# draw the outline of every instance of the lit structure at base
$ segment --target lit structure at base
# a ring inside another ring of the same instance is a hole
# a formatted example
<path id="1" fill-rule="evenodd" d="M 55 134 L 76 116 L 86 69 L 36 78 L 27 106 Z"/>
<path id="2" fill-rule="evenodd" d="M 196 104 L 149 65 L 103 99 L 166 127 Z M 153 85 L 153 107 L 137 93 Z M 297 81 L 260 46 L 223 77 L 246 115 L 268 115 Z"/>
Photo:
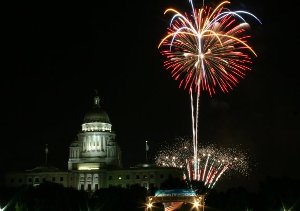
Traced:
<path id="1" fill-rule="evenodd" d="M 168 190 L 157 190 L 154 196 L 148 196 L 146 199 L 146 210 L 150 210 L 154 207 L 156 203 L 161 203 L 164 205 L 164 209 L 165 211 L 170 210 L 176 210 L 180 208 L 183 204 L 191 204 L 193 208 L 194 208 L 199 211 L 204 211 L 204 195 L 197 195 L 194 190 L 188 189 L 172 189 Z"/>

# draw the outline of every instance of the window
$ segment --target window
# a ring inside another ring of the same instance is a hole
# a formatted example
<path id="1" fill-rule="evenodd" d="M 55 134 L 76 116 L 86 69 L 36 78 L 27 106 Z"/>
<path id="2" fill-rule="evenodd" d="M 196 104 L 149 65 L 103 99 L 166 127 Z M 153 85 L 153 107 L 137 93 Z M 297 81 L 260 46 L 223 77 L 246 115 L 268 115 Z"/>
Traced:
<path id="1" fill-rule="evenodd" d="M 88 184 L 88 191 L 91 191 L 91 184 Z"/>
<path id="2" fill-rule="evenodd" d="M 35 178 L 34 182 L 35 180 L 35 182 L 39 182 L 39 178 Z"/>
<path id="3" fill-rule="evenodd" d="M 140 179 L 140 176 L 138 175 L 136 175 L 136 179 Z"/>
<path id="4" fill-rule="evenodd" d="M 63 181 L 65 179 L 62 177 L 60 177 L 60 181 Z"/>
<path id="5" fill-rule="evenodd" d="M 150 176 L 151 179 L 155 177 L 154 176 L 152 173 Z"/>
<path id="6" fill-rule="evenodd" d="M 95 184 L 95 190 L 98 190 L 98 184 Z"/>
<path id="7" fill-rule="evenodd" d="M 82 190 L 83 192 L 84 188 L 84 184 L 81 184 L 80 190 Z"/>
<path id="8" fill-rule="evenodd" d="M 52 177 L 52 182 L 55 182 L 55 177 Z"/>
<path id="9" fill-rule="evenodd" d="M 148 178 L 147 175 L 144 175 L 143 178 L 146 179 Z"/>

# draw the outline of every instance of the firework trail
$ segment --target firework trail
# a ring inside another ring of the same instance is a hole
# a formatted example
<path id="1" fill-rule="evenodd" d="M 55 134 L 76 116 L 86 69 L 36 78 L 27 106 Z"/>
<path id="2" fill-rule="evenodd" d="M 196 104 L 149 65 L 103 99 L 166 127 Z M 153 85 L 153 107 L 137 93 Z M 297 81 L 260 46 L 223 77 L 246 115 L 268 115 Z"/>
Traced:
<path id="1" fill-rule="evenodd" d="M 183 169 L 184 174 L 183 178 L 191 182 L 191 180 L 202 181 L 204 185 L 208 188 L 213 188 L 222 176 L 225 175 L 229 176 L 238 173 L 242 175 L 247 175 L 249 171 L 249 159 L 246 153 L 237 148 L 217 148 L 215 145 L 211 144 L 204 146 L 200 146 L 198 150 L 197 161 L 197 169 L 193 168 L 194 164 L 194 155 L 191 139 L 180 138 L 175 141 L 173 145 L 164 146 L 160 149 L 155 157 L 155 161 L 158 166 L 176 167 Z"/>
<path id="2" fill-rule="evenodd" d="M 194 171 L 198 171 L 197 169 L 198 122 L 200 92 L 207 91 L 211 96 L 216 93 L 216 89 L 220 89 L 222 92 L 226 93 L 233 89 L 238 83 L 239 79 L 243 79 L 248 71 L 250 71 L 251 60 L 251 56 L 257 57 L 255 52 L 248 43 L 250 36 L 246 33 L 250 26 L 246 21 L 244 16 L 248 16 L 260 22 L 258 18 L 251 13 L 244 11 L 232 11 L 224 7 L 231 2 L 227 1 L 222 2 L 214 8 L 204 5 L 204 0 L 202 3 L 202 8 L 198 9 L 194 7 L 192 0 L 189 0 L 192 10 L 191 14 L 183 14 L 172 8 L 167 9 L 165 13 L 173 13 L 168 29 L 168 33 L 160 42 L 158 48 L 161 49 L 161 54 L 167 58 L 164 62 L 164 67 L 169 71 L 174 79 L 179 81 L 179 86 L 189 91 L 191 100 L 192 120 L 193 148 L 194 150 Z M 194 93 L 197 97 L 192 97 Z"/>

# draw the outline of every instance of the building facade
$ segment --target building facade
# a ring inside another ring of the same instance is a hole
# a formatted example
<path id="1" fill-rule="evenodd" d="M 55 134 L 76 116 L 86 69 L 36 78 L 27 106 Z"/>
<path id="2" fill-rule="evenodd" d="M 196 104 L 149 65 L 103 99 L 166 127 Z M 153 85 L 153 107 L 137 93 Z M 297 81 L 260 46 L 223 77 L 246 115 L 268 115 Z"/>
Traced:
<path id="1" fill-rule="evenodd" d="M 182 178 L 182 173 L 180 169 L 167 167 L 159 167 L 154 165 L 144 164 L 129 168 L 123 168 L 121 160 L 121 150 L 116 140 L 116 135 L 112 129 L 112 125 L 108 115 L 100 106 L 100 99 L 98 95 L 95 95 L 92 108 L 85 114 L 81 127 L 81 131 L 77 134 L 77 138 L 70 145 L 69 149 L 68 170 L 64 171 L 58 169 L 54 167 L 42 166 L 23 172 L 11 172 L 6 174 L 5 185 L 8 187 L 18 187 L 24 185 L 31 185 L 35 186 L 45 182 L 51 182 L 58 183 L 66 187 L 71 187 L 79 190 L 90 191 L 95 191 L 101 188 L 107 188 L 113 186 L 117 186 L 125 188 L 137 184 L 146 188 L 159 188 L 162 183 L 169 177 L 178 178 Z"/>
<path id="2" fill-rule="evenodd" d="M 110 167 L 119 168 L 121 167 L 121 151 L 115 139 L 116 135 L 112 130 L 112 125 L 109 118 L 108 114 L 101 108 L 100 104 L 100 100 L 99 96 L 94 96 L 94 103 L 92 109 L 85 114 L 83 122 L 81 126 L 81 132 L 77 136 L 77 140 L 70 144 L 70 149 L 68 165 L 68 170 L 98 170 L 102 168 Z"/>

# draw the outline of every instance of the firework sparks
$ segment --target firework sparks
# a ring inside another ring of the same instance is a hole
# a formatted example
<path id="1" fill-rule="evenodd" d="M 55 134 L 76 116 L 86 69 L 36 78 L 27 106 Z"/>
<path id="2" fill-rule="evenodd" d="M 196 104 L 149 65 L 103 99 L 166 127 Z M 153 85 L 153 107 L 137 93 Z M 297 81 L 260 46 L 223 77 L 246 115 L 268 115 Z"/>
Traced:
<path id="1" fill-rule="evenodd" d="M 222 92 L 226 93 L 233 89 L 238 83 L 239 79 L 243 79 L 250 68 L 252 56 L 257 57 L 256 53 L 248 43 L 250 37 L 247 33 L 250 25 L 246 22 L 245 15 L 255 19 L 260 23 L 259 19 L 251 13 L 244 11 L 232 11 L 224 7 L 231 2 L 227 1 L 222 2 L 214 8 L 203 5 L 201 9 L 194 8 L 193 1 L 189 0 L 192 10 L 192 14 L 183 14 L 176 10 L 171 8 L 167 9 L 165 13 L 174 13 L 168 28 L 168 33 L 160 42 L 158 48 L 161 49 L 161 54 L 166 57 L 164 64 L 165 68 L 170 71 L 173 78 L 179 81 L 179 86 L 189 91 L 191 99 L 193 144 L 194 156 L 194 171 L 198 172 L 197 166 L 198 154 L 198 127 L 199 99 L 201 91 L 207 91 L 211 97 L 215 93 L 218 87 Z M 196 94 L 196 101 L 194 102 L 193 92 Z"/>
<path id="2" fill-rule="evenodd" d="M 231 11 L 223 7 L 231 2 L 225 0 L 214 9 L 207 6 L 197 10 L 193 6 L 192 1 L 190 1 L 193 11 L 191 15 L 184 15 L 174 9 L 167 9 L 164 13 L 174 13 L 168 29 L 168 33 L 162 40 L 158 46 L 162 49 L 161 53 L 168 59 L 163 63 L 167 70 L 170 70 L 173 78 L 180 81 L 180 88 L 182 86 L 190 92 L 194 91 L 199 95 L 201 90 L 208 91 L 210 95 L 216 94 L 216 87 L 220 88 L 222 92 L 227 92 L 237 85 L 239 79 L 244 77 L 246 72 L 250 70 L 251 59 L 250 55 L 257 56 L 254 51 L 247 43 L 247 39 L 251 37 L 245 33 L 250 26 L 241 15 L 247 15 L 253 17 L 259 21 L 253 14 L 245 11 Z"/>
<path id="3" fill-rule="evenodd" d="M 196 164 L 198 168 L 194 168 L 194 155 L 193 148 L 191 145 L 191 139 L 181 139 L 177 140 L 174 144 L 170 146 L 166 146 L 159 150 L 155 158 L 156 165 L 162 166 L 175 167 L 183 169 L 184 175 L 184 179 L 198 181 L 202 181 L 207 188 L 213 188 L 222 176 L 225 175 L 229 176 L 235 173 L 238 173 L 242 175 L 247 175 L 249 170 L 248 156 L 238 148 L 218 148 L 212 144 L 206 146 L 202 146 L 197 150 L 198 154 Z"/>

